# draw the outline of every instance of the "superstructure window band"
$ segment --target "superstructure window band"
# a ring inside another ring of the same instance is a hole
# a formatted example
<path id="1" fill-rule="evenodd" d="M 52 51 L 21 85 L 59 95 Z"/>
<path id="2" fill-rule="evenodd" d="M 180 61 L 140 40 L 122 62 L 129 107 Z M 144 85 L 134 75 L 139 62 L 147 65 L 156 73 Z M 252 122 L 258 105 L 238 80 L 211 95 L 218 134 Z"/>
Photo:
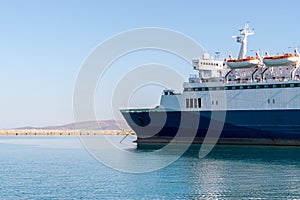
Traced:
<path id="1" fill-rule="evenodd" d="M 262 89 L 283 88 L 287 88 L 300 87 L 300 83 L 290 83 L 286 84 L 269 84 L 253 85 L 231 86 L 206 87 L 185 88 L 184 87 L 184 92 L 189 92 L 206 91 L 225 90 L 236 90 L 253 89 Z"/>

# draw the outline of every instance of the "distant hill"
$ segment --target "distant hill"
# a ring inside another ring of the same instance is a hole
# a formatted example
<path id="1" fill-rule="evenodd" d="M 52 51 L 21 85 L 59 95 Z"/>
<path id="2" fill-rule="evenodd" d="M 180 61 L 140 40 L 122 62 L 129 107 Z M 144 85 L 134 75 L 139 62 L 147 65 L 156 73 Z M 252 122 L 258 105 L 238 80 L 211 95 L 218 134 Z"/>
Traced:
<path id="1" fill-rule="evenodd" d="M 74 130 L 78 129 L 83 130 L 115 130 L 126 129 L 130 129 L 126 123 L 126 122 L 119 120 L 121 121 L 109 120 L 104 120 L 100 121 L 88 121 L 76 123 L 71 123 L 63 125 L 54 126 L 36 127 L 27 126 L 23 127 L 15 128 L 18 129 L 33 129 L 52 130 Z"/>

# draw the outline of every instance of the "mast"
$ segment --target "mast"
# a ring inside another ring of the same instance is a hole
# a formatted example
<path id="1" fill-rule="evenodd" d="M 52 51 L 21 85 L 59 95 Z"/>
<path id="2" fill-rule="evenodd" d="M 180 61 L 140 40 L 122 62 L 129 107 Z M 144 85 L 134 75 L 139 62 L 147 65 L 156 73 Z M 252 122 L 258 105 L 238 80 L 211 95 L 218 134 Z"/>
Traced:
<path id="1" fill-rule="evenodd" d="M 239 30 L 240 32 L 240 36 L 233 36 L 233 38 L 236 38 L 238 43 L 241 43 L 240 51 L 239 52 L 238 59 L 242 59 L 246 58 L 247 48 L 247 38 L 249 35 L 253 35 L 254 34 L 254 30 L 249 30 L 249 25 L 246 23 L 244 27 L 244 28 Z"/>

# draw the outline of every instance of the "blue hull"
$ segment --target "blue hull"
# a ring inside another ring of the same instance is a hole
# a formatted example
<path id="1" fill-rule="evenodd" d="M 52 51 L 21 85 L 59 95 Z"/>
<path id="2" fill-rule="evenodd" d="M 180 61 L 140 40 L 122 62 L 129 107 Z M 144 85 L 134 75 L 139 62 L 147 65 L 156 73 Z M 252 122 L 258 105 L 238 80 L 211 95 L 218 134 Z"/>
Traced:
<path id="1" fill-rule="evenodd" d="M 202 143 L 203 140 L 207 135 L 210 123 L 215 124 L 222 124 L 222 127 L 220 137 L 218 137 L 218 130 L 215 130 L 218 139 L 218 143 L 227 144 L 249 144 L 282 145 L 300 145 L 300 110 L 236 110 L 226 111 L 224 123 L 217 121 L 212 122 L 211 118 L 212 114 L 212 111 L 185 111 L 153 112 L 146 110 L 142 112 L 122 112 L 122 113 L 130 127 L 137 133 L 137 144 L 158 143 L 167 143 L 175 137 L 180 127 L 181 132 L 185 132 L 178 137 L 194 137 L 194 143 Z M 151 122 L 156 118 L 166 119 L 161 127 Z M 223 115 L 224 111 L 213 111 L 214 115 Z M 213 125 L 210 129 L 214 132 L 214 128 Z M 214 137 L 213 133 L 210 137 Z M 190 133 L 196 133 L 194 135 Z"/>

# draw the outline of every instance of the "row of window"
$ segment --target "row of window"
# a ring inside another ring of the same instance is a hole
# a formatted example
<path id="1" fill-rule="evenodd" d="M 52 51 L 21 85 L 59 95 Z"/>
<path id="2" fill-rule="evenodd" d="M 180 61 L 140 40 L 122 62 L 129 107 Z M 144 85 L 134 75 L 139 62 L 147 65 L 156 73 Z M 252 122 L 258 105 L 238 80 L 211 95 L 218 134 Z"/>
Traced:
<path id="1" fill-rule="evenodd" d="M 191 91 L 205 91 L 222 90 L 232 90 L 249 89 L 258 89 L 275 88 L 287 88 L 300 87 L 300 83 L 292 83 L 290 84 L 274 84 L 256 85 L 252 85 L 234 86 L 229 86 L 211 87 L 206 87 L 188 88 L 184 88 L 184 92 Z"/>
<path id="2" fill-rule="evenodd" d="M 189 98 L 187 99 L 186 100 L 186 108 L 201 108 L 201 98 Z"/>
<path id="3" fill-rule="evenodd" d="M 186 100 L 186 108 L 201 108 L 201 98 L 189 98 L 187 99 Z M 268 99 L 267 102 L 269 104 L 275 104 L 275 99 Z M 211 103 L 213 105 L 217 105 L 219 104 L 218 100 L 212 100 Z"/>
<path id="4" fill-rule="evenodd" d="M 208 65 L 215 66 L 219 66 L 219 64 L 217 63 L 204 62 L 200 62 L 201 65 Z"/>
<path id="5" fill-rule="evenodd" d="M 186 99 L 186 108 L 201 108 L 201 98 L 188 98 L 190 99 Z M 271 99 L 269 99 L 267 100 L 268 104 L 275 104 L 275 99 L 272 99 L 272 102 Z M 212 100 L 212 105 L 217 105 L 219 104 L 218 100 Z"/>
<path id="6" fill-rule="evenodd" d="M 267 100 L 268 104 L 271 104 L 271 100 L 269 99 Z M 275 104 L 275 99 L 272 99 L 272 103 Z"/>
<path id="7" fill-rule="evenodd" d="M 214 100 L 216 101 L 212 100 L 212 105 L 218 105 L 218 100 Z"/>

